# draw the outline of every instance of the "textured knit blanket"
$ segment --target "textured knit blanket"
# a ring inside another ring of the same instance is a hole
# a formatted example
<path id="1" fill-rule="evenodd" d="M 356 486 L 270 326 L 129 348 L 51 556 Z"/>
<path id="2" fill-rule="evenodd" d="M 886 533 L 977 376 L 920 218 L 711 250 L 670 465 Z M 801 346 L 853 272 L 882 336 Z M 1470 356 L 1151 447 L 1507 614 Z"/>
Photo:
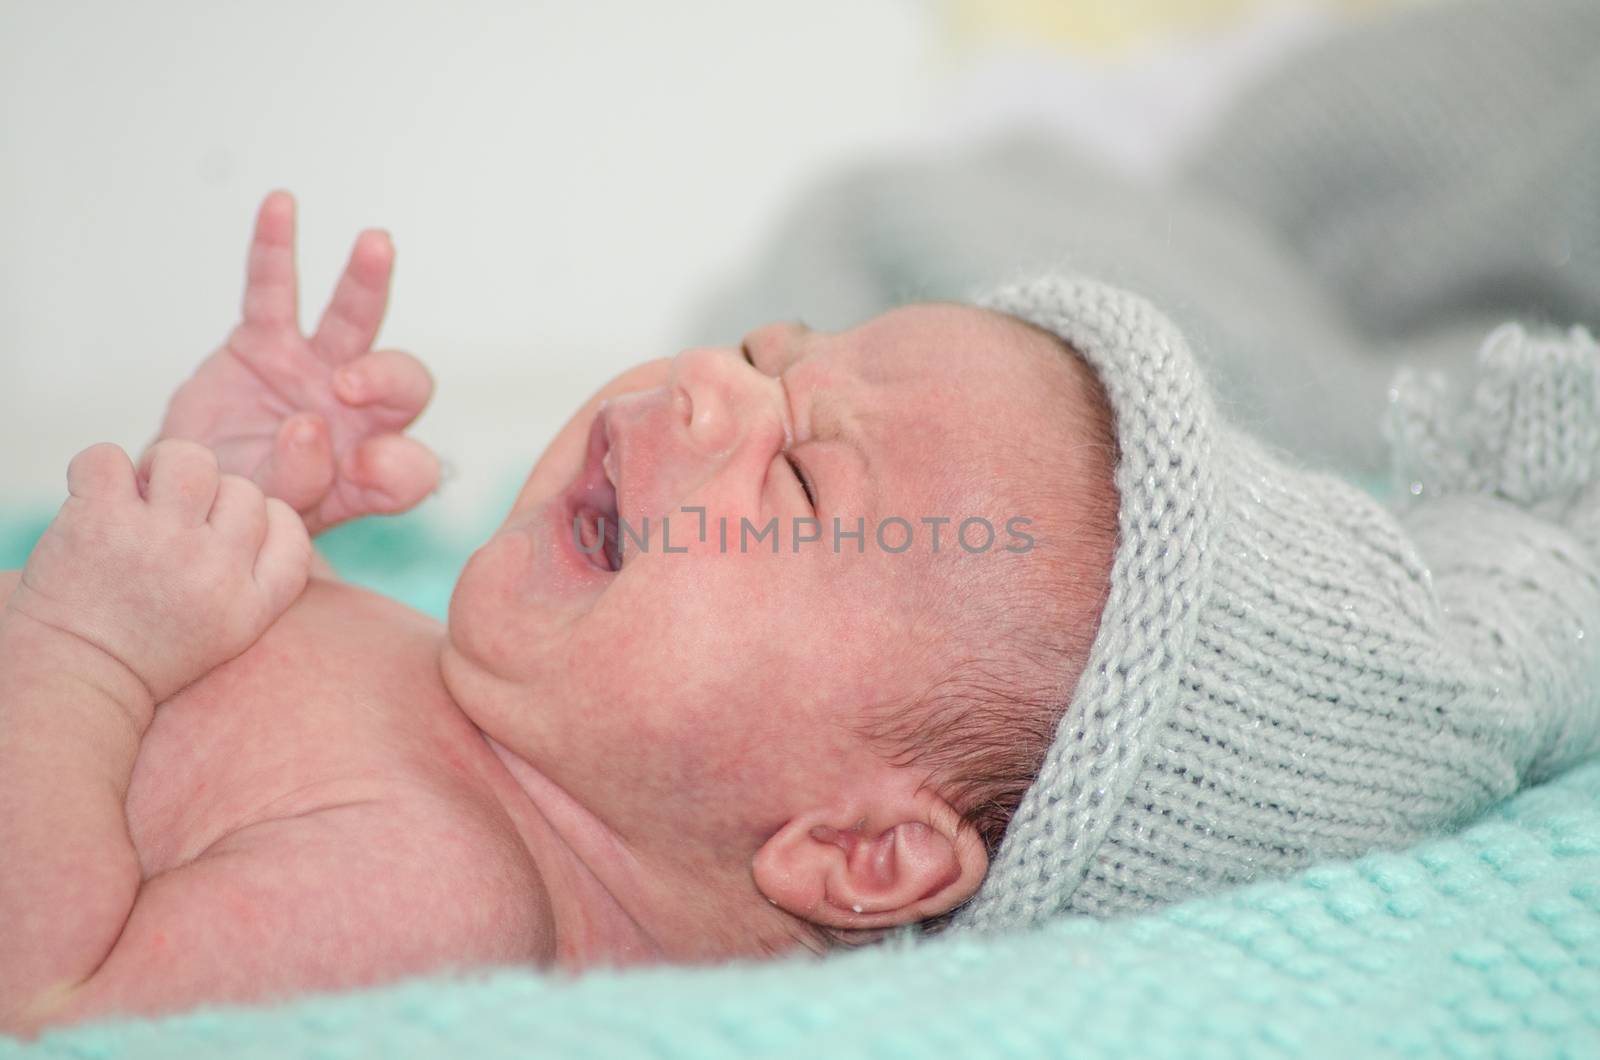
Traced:
<path id="1" fill-rule="evenodd" d="M 298 1001 L 282 1007 L 201 1012 L 160 1020 L 52 1032 L 29 1051 L 86 1058 L 449 1056 L 634 1057 L 928 1057 L 963 1056 L 1188 1057 L 1309 1056 L 1600 1057 L 1600 763 L 1593 763 L 1518 795 L 1463 832 L 1407 851 L 1317 867 L 1296 877 L 1119 921 L 1063 920 L 1042 929 L 984 940 L 932 939 L 812 960 L 591 974 L 570 982 L 529 971 L 507 971 L 466 980 L 424 980 L 367 993 Z"/>

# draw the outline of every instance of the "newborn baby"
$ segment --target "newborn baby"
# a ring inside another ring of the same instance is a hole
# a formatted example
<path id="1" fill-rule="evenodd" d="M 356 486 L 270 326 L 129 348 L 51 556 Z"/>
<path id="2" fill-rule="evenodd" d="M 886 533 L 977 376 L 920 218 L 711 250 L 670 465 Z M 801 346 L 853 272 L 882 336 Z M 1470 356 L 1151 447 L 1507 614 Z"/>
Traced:
<path id="1" fill-rule="evenodd" d="M 400 435 L 430 392 L 426 373 L 405 354 L 368 351 L 382 317 L 391 253 L 382 236 L 365 236 L 310 343 L 295 329 L 291 201 L 274 194 L 259 214 L 242 325 L 174 400 L 159 441 L 136 468 L 113 446 L 88 449 L 69 468 L 70 498 L 20 573 L 0 621 L 0 846 L 0 990 L 7 1028 L 377 982 L 441 967 L 524 961 L 565 967 L 756 956 L 866 941 L 898 928 L 1015 929 L 1064 912 L 1115 914 L 1429 834 L 1597 748 L 1595 625 L 1600 622 L 1597 351 L 1588 336 L 1492 335 L 1469 409 L 1428 381 L 1396 387 L 1390 424 L 1407 506 L 1393 513 L 1363 492 L 1275 455 L 1221 418 L 1182 337 L 1148 302 L 1087 279 L 1049 275 L 1000 289 L 977 305 L 909 305 L 837 334 L 773 324 L 724 349 L 696 349 L 628 371 L 581 410 L 536 465 L 509 516 L 461 574 L 445 628 L 384 598 L 314 576 L 304 531 L 415 503 L 437 479 L 432 455 Z"/>
<path id="2" fill-rule="evenodd" d="M 1051 734 L 1002 741 L 997 692 L 1052 694 L 1088 653 L 1115 539 L 1108 418 L 1089 371 L 1049 335 L 995 312 L 957 305 L 910 306 L 835 335 L 775 324 L 728 348 L 692 350 L 627 371 L 580 410 L 537 463 L 500 530 L 474 554 L 455 587 L 447 627 L 383 597 L 314 574 L 305 531 L 416 503 L 438 478 L 432 454 L 397 432 L 421 410 L 432 384 L 411 357 L 369 349 L 384 310 L 392 252 L 381 233 L 363 235 L 316 334 L 307 342 L 296 329 L 292 199 L 278 192 L 260 207 L 240 326 L 173 400 L 159 440 L 138 465 L 110 444 L 80 452 L 68 470 L 69 499 L 21 572 L 0 576 L 0 806 L 0 1000 L 6 1028 L 366 984 L 445 967 L 528 961 L 565 967 L 768 955 L 940 916 L 970 898 Z M 988 697 L 987 716 L 951 714 L 974 697 Z M 932 726 L 904 747 L 898 726 Z"/>

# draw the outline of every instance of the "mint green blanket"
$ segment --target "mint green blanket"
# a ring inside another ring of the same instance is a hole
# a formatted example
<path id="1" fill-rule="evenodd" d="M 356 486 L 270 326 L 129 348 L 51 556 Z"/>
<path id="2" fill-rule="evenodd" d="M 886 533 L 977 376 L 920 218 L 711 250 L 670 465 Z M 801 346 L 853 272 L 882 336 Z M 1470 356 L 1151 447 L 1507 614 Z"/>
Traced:
<path id="1" fill-rule="evenodd" d="M 592 974 L 569 981 L 528 970 L 425 980 L 360 994 L 303 1000 L 276 1008 L 197 1012 L 160 1021 L 111 1024 L 52 1033 L 29 1049 L 0 1047 L 0 1057 L 31 1054 L 82 1057 L 490 1056 L 726 1057 L 756 1054 L 837 1057 L 1064 1055 L 1091 1057 L 1380 1056 L 1384 1055 L 1600 1057 L 1600 762 L 1519 795 L 1461 834 L 1402 852 L 1318 867 L 1299 876 L 1123 921 L 1064 921 L 1031 933 L 980 941 L 935 939 L 814 960 Z"/>

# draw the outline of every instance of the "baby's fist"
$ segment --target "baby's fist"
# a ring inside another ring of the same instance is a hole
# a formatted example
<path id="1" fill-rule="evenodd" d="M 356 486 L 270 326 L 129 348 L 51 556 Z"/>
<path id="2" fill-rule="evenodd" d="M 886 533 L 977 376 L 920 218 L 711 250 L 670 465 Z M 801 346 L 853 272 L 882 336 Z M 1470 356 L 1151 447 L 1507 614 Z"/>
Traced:
<path id="1" fill-rule="evenodd" d="M 135 674 L 158 703 L 251 646 L 305 588 L 312 554 L 303 522 L 294 511 L 240 476 L 220 474 L 214 453 L 191 441 L 162 441 L 150 449 L 137 473 L 120 447 L 98 444 L 76 455 L 68 470 L 69 497 L 31 555 L 10 606 L 39 622 L 96 646 Z"/>

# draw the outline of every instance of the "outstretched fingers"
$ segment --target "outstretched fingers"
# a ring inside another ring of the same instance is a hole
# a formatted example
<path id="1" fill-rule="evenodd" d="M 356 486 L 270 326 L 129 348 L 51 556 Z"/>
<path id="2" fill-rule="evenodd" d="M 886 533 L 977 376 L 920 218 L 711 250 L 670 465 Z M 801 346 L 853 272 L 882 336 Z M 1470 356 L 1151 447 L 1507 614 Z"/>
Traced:
<path id="1" fill-rule="evenodd" d="M 295 261 L 295 201 L 287 191 L 277 190 L 268 194 L 259 207 L 247 265 L 247 280 L 243 306 L 243 320 L 248 325 L 276 328 L 298 328 L 297 279 Z"/>
<path id="2" fill-rule="evenodd" d="M 375 341 L 385 313 L 394 258 L 394 249 L 387 232 L 370 228 L 359 235 L 331 300 L 323 314 L 317 330 L 310 340 L 311 346 L 326 363 L 341 365 L 367 352 Z"/>

